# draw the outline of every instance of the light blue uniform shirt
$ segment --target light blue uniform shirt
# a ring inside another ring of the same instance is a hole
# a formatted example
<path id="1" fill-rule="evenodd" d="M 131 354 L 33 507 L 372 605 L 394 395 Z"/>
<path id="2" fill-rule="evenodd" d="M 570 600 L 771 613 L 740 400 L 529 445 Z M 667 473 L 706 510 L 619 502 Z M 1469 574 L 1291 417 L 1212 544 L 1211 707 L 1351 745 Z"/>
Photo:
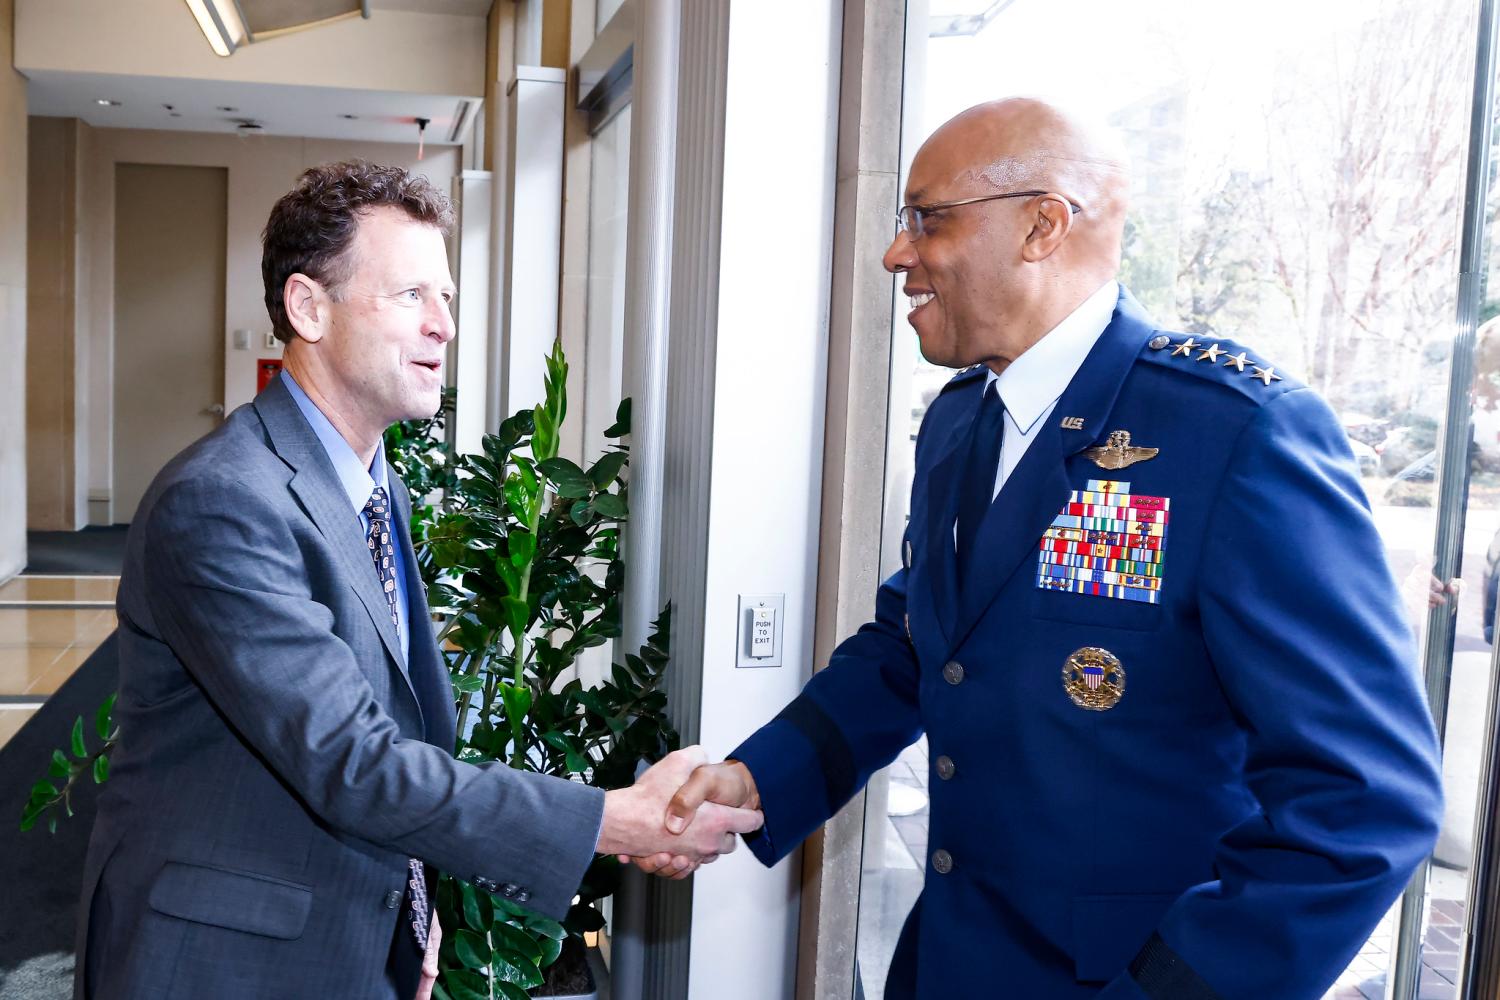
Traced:
<path id="1" fill-rule="evenodd" d="M 383 443 L 379 444 L 369 469 L 364 468 L 351 446 L 287 371 L 283 370 L 280 376 L 300 410 L 322 444 L 367 538 L 370 528 L 369 518 L 362 512 L 376 486 L 384 487 L 389 496 L 390 490 Z M 406 574 L 404 560 L 400 556 L 401 548 L 398 543 L 395 562 L 397 599 L 398 637 L 404 660 L 409 662 L 409 636 Z M 393 529 L 396 510 L 393 499 L 390 507 Z M 369 570 L 376 572 L 372 559 Z"/>

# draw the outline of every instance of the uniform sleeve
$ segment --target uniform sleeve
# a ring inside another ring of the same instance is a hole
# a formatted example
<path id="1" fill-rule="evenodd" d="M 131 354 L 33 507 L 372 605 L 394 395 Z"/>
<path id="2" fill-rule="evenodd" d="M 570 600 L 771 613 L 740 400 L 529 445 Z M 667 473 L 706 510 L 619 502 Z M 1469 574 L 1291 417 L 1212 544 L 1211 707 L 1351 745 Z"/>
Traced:
<path id="1" fill-rule="evenodd" d="M 814 676 L 793 702 L 728 756 L 745 764 L 755 779 L 766 823 L 760 830 L 745 838 L 748 847 L 767 867 L 777 862 L 841 808 L 878 770 L 888 764 L 920 735 L 917 695 L 918 666 L 915 652 L 905 632 L 906 574 L 904 568 L 886 581 L 877 593 L 875 617 L 836 649 L 827 668 Z"/>
<path id="2" fill-rule="evenodd" d="M 559 918 L 565 913 L 592 856 L 603 810 L 603 792 L 578 783 L 513 770 L 501 764 L 471 765 L 424 741 L 405 739 L 375 696 L 348 645 L 333 632 L 333 614 L 313 597 L 297 545 L 280 512 L 243 484 L 197 479 L 172 486 L 153 507 L 147 522 L 147 603 L 158 632 L 231 727 L 317 816 L 341 831 L 436 865 L 463 878 L 512 882 L 529 890 L 533 909 Z"/>
<path id="3" fill-rule="evenodd" d="M 1190 888 L 1168 911 L 1151 940 L 1101 996 L 1158 1000 L 1319 998 L 1360 947 L 1434 844 L 1442 812 L 1438 750 L 1405 616 L 1343 432 L 1329 408 L 1311 391 L 1293 390 L 1266 404 L 1229 446 L 1234 455 L 1215 502 L 1202 559 L 1200 602 L 1204 640 L 1223 688 L 1247 735 L 1246 782 L 1261 807 L 1254 816 L 1224 833 L 1216 848 L 1216 880 Z"/>

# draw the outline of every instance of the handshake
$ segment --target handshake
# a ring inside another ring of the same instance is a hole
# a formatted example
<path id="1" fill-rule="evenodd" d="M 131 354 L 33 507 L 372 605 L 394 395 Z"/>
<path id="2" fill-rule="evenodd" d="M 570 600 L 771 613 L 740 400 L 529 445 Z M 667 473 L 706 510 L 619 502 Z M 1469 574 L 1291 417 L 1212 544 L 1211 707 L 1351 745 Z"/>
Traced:
<path id="1" fill-rule="evenodd" d="M 754 780 L 746 766 L 734 761 L 711 765 L 701 747 L 693 746 L 673 752 L 647 770 L 632 787 L 607 791 L 605 800 L 604 819 L 597 846 L 598 853 L 613 854 L 649 873 L 678 880 L 736 848 L 735 835 L 756 831 L 764 824 Z"/>

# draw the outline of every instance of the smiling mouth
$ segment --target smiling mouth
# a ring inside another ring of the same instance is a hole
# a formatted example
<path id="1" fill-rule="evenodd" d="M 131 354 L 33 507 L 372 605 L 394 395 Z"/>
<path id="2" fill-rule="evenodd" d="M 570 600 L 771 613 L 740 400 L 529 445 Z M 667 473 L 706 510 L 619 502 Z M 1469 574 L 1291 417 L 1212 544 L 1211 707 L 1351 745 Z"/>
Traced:
<path id="1" fill-rule="evenodd" d="M 909 299 L 911 307 L 909 316 L 913 315 L 932 301 L 936 296 L 932 293 L 917 293 L 909 295 Z"/>
<path id="2" fill-rule="evenodd" d="M 441 362 L 415 361 L 414 364 L 420 367 L 422 367 L 437 374 L 441 368 Z"/>

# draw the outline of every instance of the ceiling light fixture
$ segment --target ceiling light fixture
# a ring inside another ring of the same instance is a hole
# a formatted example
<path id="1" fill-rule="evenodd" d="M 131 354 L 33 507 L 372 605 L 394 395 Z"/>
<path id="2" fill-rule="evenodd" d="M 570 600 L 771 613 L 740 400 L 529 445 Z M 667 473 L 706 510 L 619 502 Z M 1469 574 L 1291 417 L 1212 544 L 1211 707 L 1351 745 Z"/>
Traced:
<path id="1" fill-rule="evenodd" d="M 214 52 L 221 57 L 228 57 L 237 48 L 250 40 L 236 0 L 185 0 L 199 27 Z"/>
<path id="2" fill-rule="evenodd" d="M 103 107 L 116 107 L 121 106 L 121 102 L 113 99 L 100 98 L 95 100 L 96 105 Z"/>

